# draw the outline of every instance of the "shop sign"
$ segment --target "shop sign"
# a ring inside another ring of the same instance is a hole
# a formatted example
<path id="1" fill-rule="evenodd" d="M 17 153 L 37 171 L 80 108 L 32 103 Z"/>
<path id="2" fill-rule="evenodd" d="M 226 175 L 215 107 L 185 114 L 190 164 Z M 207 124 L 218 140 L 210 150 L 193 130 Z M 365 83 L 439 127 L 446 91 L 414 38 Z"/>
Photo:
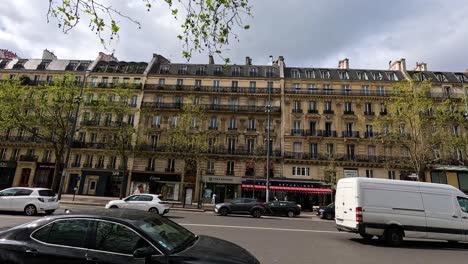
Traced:
<path id="1" fill-rule="evenodd" d="M 344 178 L 359 177 L 358 172 L 359 171 L 355 169 L 349 170 L 350 169 L 345 169 L 344 172 Z"/>
<path id="2" fill-rule="evenodd" d="M 207 183 L 215 183 L 234 184 L 241 184 L 242 180 L 242 178 L 241 177 L 237 177 L 221 176 L 220 177 L 214 176 L 203 176 L 203 181 Z"/>

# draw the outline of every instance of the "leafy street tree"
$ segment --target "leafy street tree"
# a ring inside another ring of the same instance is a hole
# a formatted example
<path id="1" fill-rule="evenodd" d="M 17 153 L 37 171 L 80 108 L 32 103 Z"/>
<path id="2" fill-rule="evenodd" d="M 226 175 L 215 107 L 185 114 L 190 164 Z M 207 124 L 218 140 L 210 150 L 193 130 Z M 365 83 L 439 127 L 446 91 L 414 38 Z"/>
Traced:
<path id="1" fill-rule="evenodd" d="M 177 116 L 174 116 L 170 126 L 165 133 L 161 141 L 162 147 L 162 152 L 166 153 L 171 156 L 183 160 L 185 164 L 185 172 L 194 172 L 196 176 L 195 182 L 199 189 L 196 200 L 200 200 L 202 165 L 206 159 L 209 147 L 208 142 L 208 131 L 205 129 L 204 124 L 206 120 L 203 109 L 198 104 L 183 104 L 180 111 Z"/>
<path id="2" fill-rule="evenodd" d="M 133 84 L 122 83 L 117 85 L 110 89 L 90 88 L 86 89 L 87 99 L 83 115 L 83 122 L 87 125 L 87 130 L 98 132 L 103 136 L 101 141 L 104 151 L 110 154 L 119 156 L 121 162 L 119 168 L 123 176 L 119 194 L 120 198 L 124 197 L 126 193 L 128 178 L 128 164 L 129 158 L 133 155 L 135 150 L 134 145 L 137 139 L 137 128 L 135 124 L 138 113 L 136 102 L 130 101 L 137 87 Z"/>
<path id="3" fill-rule="evenodd" d="M 392 94 L 388 99 L 386 104 L 388 112 L 387 115 L 379 116 L 375 122 L 382 132 L 378 138 L 387 149 L 392 148 L 392 151 L 402 151 L 396 155 L 402 154 L 403 158 L 399 159 L 398 166 L 408 169 L 418 175 L 418 180 L 425 181 L 425 171 L 430 168 L 431 164 L 440 162 L 438 153 L 443 149 L 447 147 L 446 143 L 448 134 L 447 123 L 452 117 L 458 114 L 455 110 L 455 102 L 448 100 L 443 101 L 432 97 L 431 92 L 432 83 L 429 81 L 420 82 L 412 81 L 406 81 L 396 85 Z"/>
<path id="4" fill-rule="evenodd" d="M 170 0 L 158 1 L 165 2 L 175 20 L 182 18 L 180 24 L 182 30 L 182 34 L 176 36 L 183 42 L 183 56 L 189 60 L 195 50 L 199 52 L 207 49 L 211 55 L 214 53 L 221 54 L 222 48 L 229 43 L 232 37 L 238 39 L 235 29 L 249 29 L 249 25 L 244 24 L 243 17 L 251 17 L 251 7 L 248 0 L 180 0 L 174 1 Z M 119 19 L 123 19 L 131 22 L 139 28 L 143 27 L 138 19 L 127 15 L 124 10 L 120 10 L 103 0 L 49 0 L 47 19 L 48 23 L 50 18 L 57 20 L 58 26 L 65 34 L 77 26 L 84 19 L 89 25 L 91 31 L 95 32 L 103 45 L 107 42 L 104 40 L 108 37 L 110 41 L 114 38 L 119 36 L 120 28 Z M 143 9 L 150 11 L 154 8 L 155 0 L 140 0 Z M 230 59 L 226 58 L 224 62 L 228 63 Z"/>
<path id="5" fill-rule="evenodd" d="M 75 83 L 73 76 L 68 75 L 61 79 L 57 79 L 52 83 L 47 83 L 37 86 L 27 86 L 25 80 L 15 80 L 0 82 L 0 129 L 4 130 L 6 135 L 11 135 L 15 134 L 19 137 L 30 138 L 33 142 L 50 145 L 54 151 L 56 160 L 54 174 L 51 185 L 53 190 L 57 192 L 60 179 L 60 175 L 66 150 L 67 144 L 72 132 L 74 113 L 77 106 L 76 99 L 79 94 L 80 84 Z"/>

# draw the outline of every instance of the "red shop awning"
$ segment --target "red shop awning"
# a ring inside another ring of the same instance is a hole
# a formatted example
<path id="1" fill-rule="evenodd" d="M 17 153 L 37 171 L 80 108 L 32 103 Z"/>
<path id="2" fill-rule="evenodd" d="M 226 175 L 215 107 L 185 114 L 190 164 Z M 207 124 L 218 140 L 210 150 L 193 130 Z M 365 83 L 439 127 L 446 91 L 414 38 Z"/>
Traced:
<path id="1" fill-rule="evenodd" d="M 315 188 L 297 187 L 277 186 L 270 186 L 270 190 L 275 191 L 294 192 L 298 193 L 319 194 L 325 194 L 330 193 L 333 191 L 331 189 L 327 188 Z M 244 189 L 266 190 L 266 186 L 262 185 L 243 184 L 240 186 Z"/>

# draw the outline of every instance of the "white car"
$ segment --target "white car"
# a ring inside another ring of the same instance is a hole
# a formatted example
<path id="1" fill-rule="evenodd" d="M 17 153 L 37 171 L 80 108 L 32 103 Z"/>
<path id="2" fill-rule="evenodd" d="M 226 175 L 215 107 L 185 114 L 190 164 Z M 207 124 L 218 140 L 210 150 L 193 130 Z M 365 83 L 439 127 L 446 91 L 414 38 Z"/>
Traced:
<path id="1" fill-rule="evenodd" d="M 35 188 L 17 187 L 13 187 L 15 188 L 10 188 L 0 191 L 0 211 L 21 211 L 30 216 L 35 215 L 39 212 L 44 212 L 47 214 L 51 214 L 59 207 L 59 203 L 55 194 L 52 190 L 44 188 Z"/>
<path id="2" fill-rule="evenodd" d="M 158 214 L 163 215 L 169 212 L 169 205 L 164 202 L 160 199 L 161 195 L 145 194 L 139 194 L 135 195 L 132 195 L 121 200 L 114 200 L 110 201 L 106 204 L 105 208 L 110 209 L 115 209 L 119 208 L 140 210 L 157 213 Z"/>

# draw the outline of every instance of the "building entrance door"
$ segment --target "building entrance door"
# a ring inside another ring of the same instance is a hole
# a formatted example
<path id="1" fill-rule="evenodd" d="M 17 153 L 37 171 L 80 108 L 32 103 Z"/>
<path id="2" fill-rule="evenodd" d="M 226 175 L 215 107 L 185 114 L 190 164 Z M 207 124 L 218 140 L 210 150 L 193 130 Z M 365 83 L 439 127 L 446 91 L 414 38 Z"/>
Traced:
<path id="1" fill-rule="evenodd" d="M 88 176 L 87 178 L 84 186 L 85 194 L 90 195 L 96 195 L 96 191 L 98 182 L 98 176 Z"/>

